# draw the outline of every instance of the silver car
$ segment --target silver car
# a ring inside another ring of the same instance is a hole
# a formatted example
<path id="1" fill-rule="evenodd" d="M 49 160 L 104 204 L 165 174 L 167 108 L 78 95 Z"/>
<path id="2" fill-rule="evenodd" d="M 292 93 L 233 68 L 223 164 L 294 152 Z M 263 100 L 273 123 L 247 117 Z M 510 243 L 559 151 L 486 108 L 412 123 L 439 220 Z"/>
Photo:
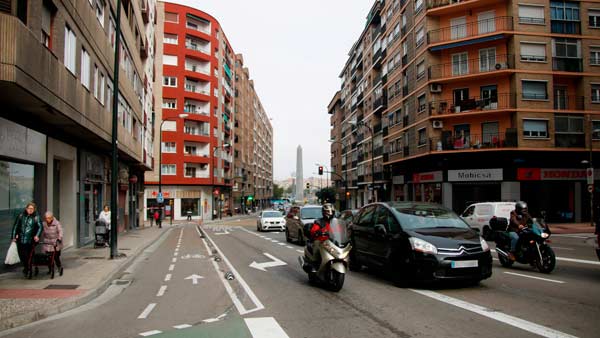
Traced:
<path id="1" fill-rule="evenodd" d="M 280 211 L 272 210 L 266 210 L 261 213 L 257 221 L 257 231 L 263 231 L 274 230 L 285 231 L 286 227 L 286 221 L 283 215 Z"/>

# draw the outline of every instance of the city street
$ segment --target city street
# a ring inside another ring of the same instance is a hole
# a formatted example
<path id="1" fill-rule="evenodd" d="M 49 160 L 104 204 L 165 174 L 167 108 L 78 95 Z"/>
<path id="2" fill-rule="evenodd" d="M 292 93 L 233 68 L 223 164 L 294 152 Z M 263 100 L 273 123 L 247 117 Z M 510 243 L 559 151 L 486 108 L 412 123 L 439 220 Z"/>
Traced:
<path id="1" fill-rule="evenodd" d="M 541 274 L 530 267 L 521 265 L 510 269 L 503 268 L 495 260 L 493 276 L 477 286 L 438 285 L 431 287 L 416 285 L 411 288 L 398 288 L 383 276 L 364 270 L 347 274 L 345 286 L 338 294 L 310 285 L 297 260 L 303 248 L 286 242 L 284 234 L 279 232 L 257 232 L 254 219 L 232 222 L 224 221 L 197 229 L 195 224 L 189 223 L 174 227 L 165 239 L 148 248 L 117 282 L 95 301 L 81 308 L 21 328 L 3 332 L 7 337 L 75 337 L 79 336 L 110 337 L 154 336 L 159 337 L 408 337 L 416 336 L 437 337 L 509 336 L 597 337 L 600 324 L 600 265 L 586 240 L 589 235 L 556 235 L 552 242 L 558 257 L 556 270 L 550 275 Z"/>

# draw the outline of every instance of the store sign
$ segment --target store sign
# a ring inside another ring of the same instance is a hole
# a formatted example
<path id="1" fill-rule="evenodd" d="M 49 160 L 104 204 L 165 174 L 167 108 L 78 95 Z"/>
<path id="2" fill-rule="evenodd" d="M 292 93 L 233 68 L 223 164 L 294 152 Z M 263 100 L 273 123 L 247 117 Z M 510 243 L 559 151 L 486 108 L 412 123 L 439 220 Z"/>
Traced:
<path id="1" fill-rule="evenodd" d="M 448 182 L 466 182 L 489 181 L 503 181 L 503 171 L 500 167 L 495 169 L 475 169 L 453 170 L 448 170 Z"/>
<path id="2" fill-rule="evenodd" d="M 163 191 L 162 194 L 164 198 L 169 198 L 170 196 L 170 192 L 166 191 Z M 151 195 L 156 198 L 158 195 L 159 194 L 158 191 L 153 191 L 152 190 Z"/>
<path id="3" fill-rule="evenodd" d="M 431 172 L 417 173 L 413 174 L 413 183 L 423 183 L 438 182 L 442 182 L 443 180 L 443 172 L 441 171 L 433 171 L 435 172 Z"/>
<path id="4" fill-rule="evenodd" d="M 517 173 L 517 180 L 522 181 L 554 180 L 559 181 L 578 181 L 587 180 L 589 172 L 585 169 L 552 168 L 518 168 Z M 598 174 L 600 172 L 593 172 L 594 179 L 599 179 Z"/>

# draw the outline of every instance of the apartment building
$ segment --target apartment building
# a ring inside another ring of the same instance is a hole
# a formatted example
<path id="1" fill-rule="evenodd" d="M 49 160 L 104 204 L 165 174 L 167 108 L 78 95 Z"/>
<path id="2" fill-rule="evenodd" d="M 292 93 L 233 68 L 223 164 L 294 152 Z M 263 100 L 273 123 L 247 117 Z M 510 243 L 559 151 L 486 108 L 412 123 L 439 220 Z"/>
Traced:
<path id="1" fill-rule="evenodd" d="M 119 181 L 118 204 L 119 230 L 139 226 L 137 192 L 143 190 L 141 177 L 152 164 L 152 153 L 144 153 L 152 136 L 150 124 L 152 93 L 147 93 L 154 55 L 150 43 L 153 29 L 154 1 L 124 1 L 121 10 L 122 43 L 120 47 L 119 107 L 118 111 L 119 173 L 111 173 L 112 110 L 115 38 L 116 34 L 116 1 L 92 0 L 58 0 L 28 1 L 2 0 L 0 4 L 0 147 L 0 226 L 2 233 L 10 233 L 15 213 L 22 211 L 27 202 L 36 201 L 40 214 L 51 209 L 64 226 L 64 242 L 66 246 L 82 246 L 94 239 L 94 224 L 104 204 L 110 204 L 111 188 L 110 177 L 115 174 Z M 4 235 L 1 245 L 7 247 L 10 236 Z"/>
<path id="2" fill-rule="evenodd" d="M 496 200 L 526 200 L 534 212 L 546 210 L 551 221 L 589 221 L 592 185 L 588 186 L 586 169 L 594 162 L 592 154 L 600 145 L 600 85 L 598 34 L 600 13 L 593 1 L 530 1 L 524 2 L 484 0 L 468 1 L 426 0 L 402 1 L 377 1 L 370 12 L 365 30 L 353 48 L 342 74 L 342 100 L 346 101 L 343 121 L 363 121 L 375 134 L 364 136 L 363 127 L 354 132 L 345 122 L 340 138 L 349 140 L 350 148 L 346 154 L 358 162 L 348 170 L 357 172 L 357 187 L 370 181 L 368 171 L 361 182 L 361 163 L 373 162 L 378 171 L 378 151 L 374 157 L 360 145 L 373 141 L 377 150 L 380 134 L 384 145 L 381 159 L 384 169 L 381 196 L 389 200 L 420 200 L 441 203 L 461 213 L 471 201 Z"/>
<path id="3" fill-rule="evenodd" d="M 242 54 L 237 54 L 235 61 L 235 84 L 234 157 L 233 198 L 235 202 L 235 208 L 241 211 L 256 206 L 261 208 L 269 206 L 269 201 L 273 194 L 273 132 L 271 123 L 254 88 L 254 81 L 250 78 L 249 69 L 245 67 Z"/>

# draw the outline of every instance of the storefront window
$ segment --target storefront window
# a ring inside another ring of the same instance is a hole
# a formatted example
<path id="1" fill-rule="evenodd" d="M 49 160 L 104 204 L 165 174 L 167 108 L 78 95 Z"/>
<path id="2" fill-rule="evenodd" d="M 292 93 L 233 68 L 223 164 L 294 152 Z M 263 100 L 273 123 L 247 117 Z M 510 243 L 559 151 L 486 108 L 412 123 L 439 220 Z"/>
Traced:
<path id="1" fill-rule="evenodd" d="M 182 216 L 186 216 L 188 215 L 188 211 L 191 211 L 191 215 L 194 216 L 198 216 L 200 215 L 199 210 L 200 200 L 198 199 L 182 198 L 181 201 L 181 214 Z"/>

